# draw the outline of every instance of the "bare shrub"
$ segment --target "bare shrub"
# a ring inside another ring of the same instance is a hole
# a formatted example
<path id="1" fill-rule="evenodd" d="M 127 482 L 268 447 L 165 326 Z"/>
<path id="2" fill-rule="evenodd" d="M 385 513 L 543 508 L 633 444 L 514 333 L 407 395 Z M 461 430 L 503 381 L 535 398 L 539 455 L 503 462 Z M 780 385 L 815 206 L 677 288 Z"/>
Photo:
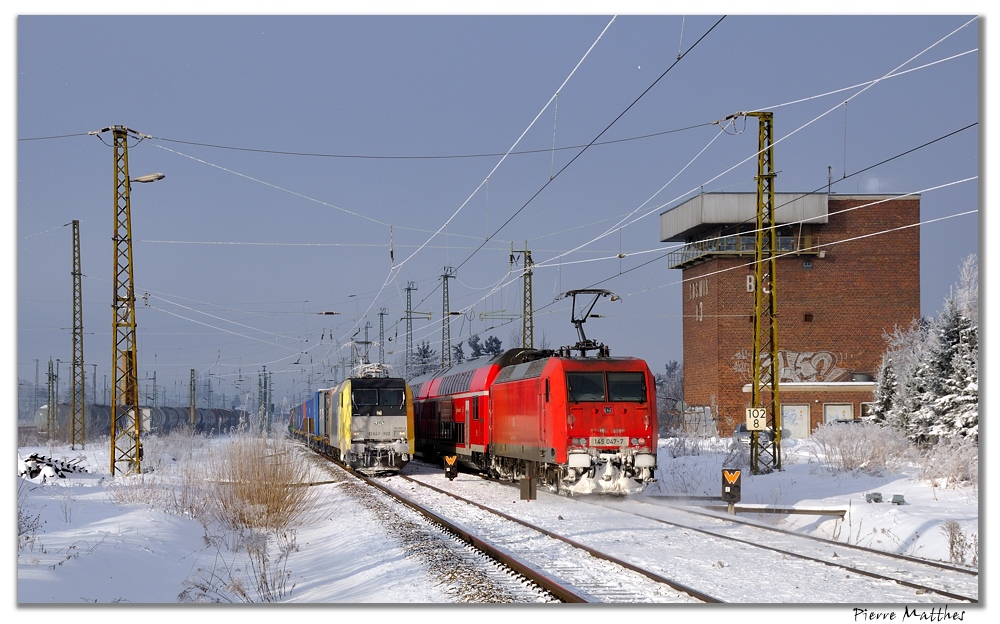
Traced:
<path id="1" fill-rule="evenodd" d="M 696 456 L 701 455 L 704 449 L 702 447 L 702 438 L 675 432 L 671 437 L 667 438 L 661 446 L 667 449 L 671 457 Z"/>
<path id="2" fill-rule="evenodd" d="M 238 530 L 247 529 L 281 529 L 300 519 L 310 510 L 314 495 L 306 485 L 308 478 L 308 466 L 297 453 L 297 449 L 284 440 L 243 433 L 234 435 L 211 454 L 208 463 L 208 473 L 213 480 L 212 487 L 213 513 L 222 526 Z"/>
<path id="3" fill-rule="evenodd" d="M 978 487 L 979 449 L 977 441 L 971 438 L 964 437 L 944 438 L 926 450 L 920 461 L 919 477 L 936 483 L 941 481 L 944 487 L 951 487 L 963 485 Z"/>
<path id="4" fill-rule="evenodd" d="M 210 488 L 206 487 L 204 471 L 200 464 L 186 462 L 179 467 L 180 473 L 166 495 L 166 511 L 180 515 L 201 519 L 209 515 L 212 508 L 212 493 Z"/>
<path id="5" fill-rule="evenodd" d="M 745 470 L 750 468 L 751 460 L 750 446 L 739 442 L 733 442 L 730 446 L 728 453 L 723 463 L 723 468 L 730 469 L 740 469 Z"/>
<path id="6" fill-rule="evenodd" d="M 972 565 L 978 566 L 978 536 L 974 535 L 970 538 L 963 532 L 958 522 L 954 520 L 948 520 L 943 524 L 941 528 L 948 540 L 949 554 L 950 561 L 955 564 L 964 565 L 968 554 L 972 553 Z"/>
<path id="7" fill-rule="evenodd" d="M 165 434 L 150 435 L 143 437 L 144 452 L 143 470 L 172 474 L 177 472 L 178 467 L 190 463 L 197 458 L 199 453 L 204 451 L 212 439 L 198 434 L 190 426 L 182 425 Z"/>
<path id="8" fill-rule="evenodd" d="M 112 500 L 120 504 L 143 504 L 161 508 L 164 497 L 164 491 L 155 477 L 144 473 L 108 477 L 105 482 L 105 488 Z"/>
<path id="9" fill-rule="evenodd" d="M 183 582 L 183 590 L 178 597 L 178 602 L 197 603 L 235 603 L 276 602 L 289 595 L 295 586 L 291 573 L 287 568 L 287 561 L 290 554 L 298 550 L 295 531 L 280 530 L 271 532 L 250 530 L 236 532 L 239 538 L 237 546 L 232 552 L 225 551 L 227 538 L 205 534 L 205 542 L 216 549 L 216 558 L 211 568 L 198 568 L 192 576 Z M 272 558 L 270 544 L 274 540 L 278 555 Z M 245 558 L 237 554 L 245 551 Z"/>
<path id="10" fill-rule="evenodd" d="M 18 551 L 26 547 L 33 546 L 36 540 L 36 535 L 44 523 L 41 519 L 41 513 L 33 513 L 27 507 L 26 502 L 28 498 L 28 488 L 34 486 L 28 481 L 19 478 L 17 492 L 17 519 L 18 541 Z"/>
<path id="11" fill-rule="evenodd" d="M 818 461 L 824 465 L 832 472 L 859 472 L 876 475 L 891 471 L 904 463 L 912 452 L 912 446 L 898 430 L 876 424 L 832 423 L 820 427 L 813 433 L 812 440 L 816 445 L 814 452 Z"/>

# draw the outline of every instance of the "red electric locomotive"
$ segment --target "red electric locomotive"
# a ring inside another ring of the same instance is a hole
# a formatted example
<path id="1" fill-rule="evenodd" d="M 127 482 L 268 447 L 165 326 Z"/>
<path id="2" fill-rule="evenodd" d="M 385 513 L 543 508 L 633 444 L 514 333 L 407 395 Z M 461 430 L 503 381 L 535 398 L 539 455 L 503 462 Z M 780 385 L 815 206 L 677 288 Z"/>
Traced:
<path id="1" fill-rule="evenodd" d="M 607 347 L 587 340 L 581 329 L 590 309 L 579 319 L 575 319 L 575 294 L 611 294 L 609 290 L 566 293 L 574 296 L 574 321 L 582 338 L 575 347 L 557 350 L 512 349 L 487 361 L 475 360 L 410 380 L 413 390 L 417 452 L 430 460 L 456 454 L 462 464 L 500 478 L 514 480 L 527 474 L 558 490 L 629 492 L 655 479 L 657 435 L 655 382 L 646 362 L 638 358 L 610 357 Z M 587 357 L 587 351 L 596 351 L 598 355 Z"/>

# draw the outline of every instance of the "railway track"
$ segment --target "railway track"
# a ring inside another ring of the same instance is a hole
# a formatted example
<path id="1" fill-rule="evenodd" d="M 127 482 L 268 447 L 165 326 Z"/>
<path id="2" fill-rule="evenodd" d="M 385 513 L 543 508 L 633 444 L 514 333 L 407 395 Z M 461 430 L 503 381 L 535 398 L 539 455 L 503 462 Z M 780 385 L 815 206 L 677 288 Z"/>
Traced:
<path id="1" fill-rule="evenodd" d="M 708 534 L 740 541 L 833 566 L 855 573 L 866 575 L 876 579 L 889 580 L 922 592 L 931 592 L 949 599 L 977 604 L 979 592 L 979 577 L 978 570 L 937 561 L 929 560 L 791 532 L 737 518 L 690 508 L 683 510 L 684 515 L 702 518 L 700 523 L 679 519 L 673 514 L 678 510 L 668 507 L 674 519 L 666 519 L 654 511 L 642 512 L 641 507 L 663 508 L 645 500 L 633 500 L 627 502 L 633 514 Z M 612 501 L 593 501 L 600 506 L 614 506 Z M 760 544 L 762 532 L 766 534 L 767 545 Z"/>
<path id="2" fill-rule="evenodd" d="M 373 478 L 333 463 L 337 469 L 350 474 L 435 523 L 524 580 L 526 584 L 537 586 L 558 601 L 572 603 L 689 603 L 720 602 L 716 598 L 595 551 L 565 538 L 470 501 L 460 499 L 449 493 L 405 476 Z"/>
<path id="3" fill-rule="evenodd" d="M 426 516 L 396 500 L 388 500 L 381 488 L 371 487 L 372 480 L 332 461 L 321 453 L 316 452 L 309 456 L 315 459 L 319 470 L 329 476 L 328 480 L 313 482 L 307 485 L 320 485 L 337 484 L 381 525 L 386 533 L 403 545 L 409 556 L 418 559 L 431 575 L 437 578 L 444 593 L 455 603 L 535 603 L 560 602 L 559 597 L 534 583 L 524 576 L 498 562 L 435 522 L 429 522 Z"/>
<path id="4" fill-rule="evenodd" d="M 722 602 L 715 597 L 591 548 L 556 533 L 404 475 L 399 475 L 371 484 L 399 498 L 407 498 L 407 504 L 419 506 L 481 547 L 485 545 L 491 555 L 552 592 L 565 602 L 642 603 L 658 602 L 689 603 Z M 412 486 L 407 493 L 407 483 L 423 489 L 418 495 Z M 477 534 L 470 533 L 467 526 L 475 526 Z"/>
<path id="5" fill-rule="evenodd" d="M 540 491 L 538 501 L 518 501 L 516 487 L 463 473 L 453 481 L 446 480 L 439 468 L 413 461 L 404 474 L 374 479 L 356 473 L 352 474 L 434 522 L 515 574 L 561 602 L 637 603 L 703 603 L 707 602 L 824 604 L 829 603 L 978 603 L 977 571 L 787 532 L 723 515 L 660 504 L 632 497 L 584 496 L 569 498 Z M 761 587 L 760 578 L 779 566 L 790 587 Z"/>
<path id="6" fill-rule="evenodd" d="M 567 534 L 593 553 L 607 553 L 649 573 L 668 576 L 685 587 L 708 588 L 722 601 L 744 603 L 797 601 L 806 603 L 911 602 L 978 602 L 978 573 L 973 570 L 863 548 L 782 531 L 692 510 L 657 505 L 633 499 L 601 496 L 565 498 L 539 493 L 539 503 L 547 496 L 557 501 L 553 505 L 511 503 L 513 488 L 505 484 L 487 482 L 507 490 L 506 503 L 497 504 L 497 513 L 515 513 L 523 518 L 530 514 L 533 523 L 547 527 L 560 526 L 561 516 L 552 514 L 574 514 L 577 525 L 600 527 L 593 530 L 572 529 Z M 483 487 L 474 482 L 488 483 L 470 475 L 447 484 L 435 469 L 412 475 L 423 484 L 435 486 L 466 498 L 481 500 Z M 781 590 L 791 595 L 783 597 L 772 588 L 761 588 L 759 580 L 763 573 L 778 566 L 792 579 L 795 587 Z M 706 570 L 714 560 L 718 570 Z M 634 537 L 641 533 L 641 543 Z"/>

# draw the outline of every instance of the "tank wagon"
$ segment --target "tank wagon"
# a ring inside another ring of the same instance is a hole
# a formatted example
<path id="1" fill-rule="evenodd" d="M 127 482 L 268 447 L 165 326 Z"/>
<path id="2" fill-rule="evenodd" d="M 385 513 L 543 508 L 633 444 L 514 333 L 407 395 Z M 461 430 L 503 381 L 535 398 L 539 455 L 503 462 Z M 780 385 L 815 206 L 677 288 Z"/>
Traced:
<path id="1" fill-rule="evenodd" d="M 292 408 L 289 413 L 289 431 L 292 436 L 303 440 L 310 446 L 348 467 L 369 474 L 398 473 L 410 460 L 414 454 L 413 399 L 409 385 L 402 378 L 389 376 L 389 368 L 378 364 L 367 364 L 353 371 L 351 376 L 333 388 L 316 390 L 308 400 Z"/>
<path id="2" fill-rule="evenodd" d="M 142 433 L 155 434 L 167 433 L 178 428 L 191 425 L 190 407 L 166 407 L 141 407 L 141 418 L 140 425 Z M 194 416 L 194 430 L 199 433 L 224 433 L 249 420 L 249 413 L 244 410 L 196 408 Z M 111 407 L 107 405 L 96 405 L 92 404 L 84 407 L 86 437 L 106 435 L 110 435 Z M 69 404 L 61 403 L 56 411 L 56 431 L 68 431 L 72 408 Z M 41 433 L 48 434 L 48 405 L 43 405 L 34 413 L 37 430 Z"/>
<path id="3" fill-rule="evenodd" d="M 655 381 L 645 360 L 629 357 L 611 357 L 607 346 L 587 340 L 581 328 L 594 304 L 577 319 L 576 295 L 595 295 L 594 301 L 611 291 L 588 290 L 565 293 L 574 297 L 574 321 L 581 337 L 575 346 L 554 350 L 511 349 L 487 361 L 472 360 L 409 380 L 413 388 L 417 453 L 430 461 L 452 456 L 465 466 L 497 478 L 511 480 L 530 475 L 554 489 L 569 488 L 589 477 L 600 491 L 625 491 L 618 480 L 625 478 L 642 487 L 655 479 L 657 436 Z"/>

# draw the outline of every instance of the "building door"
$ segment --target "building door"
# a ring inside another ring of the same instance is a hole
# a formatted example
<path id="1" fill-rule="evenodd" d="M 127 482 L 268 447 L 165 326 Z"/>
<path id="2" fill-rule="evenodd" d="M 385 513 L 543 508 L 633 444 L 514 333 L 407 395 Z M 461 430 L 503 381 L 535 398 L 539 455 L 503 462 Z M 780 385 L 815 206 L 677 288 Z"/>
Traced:
<path id="1" fill-rule="evenodd" d="M 787 431 L 790 438 L 799 439 L 808 438 L 810 431 L 810 410 L 808 404 L 794 405 L 781 405 L 782 419 L 782 429 Z"/>
<path id="2" fill-rule="evenodd" d="M 838 420 L 849 420 L 854 418 L 854 408 L 853 404 L 824 404 L 824 425 Z"/>

